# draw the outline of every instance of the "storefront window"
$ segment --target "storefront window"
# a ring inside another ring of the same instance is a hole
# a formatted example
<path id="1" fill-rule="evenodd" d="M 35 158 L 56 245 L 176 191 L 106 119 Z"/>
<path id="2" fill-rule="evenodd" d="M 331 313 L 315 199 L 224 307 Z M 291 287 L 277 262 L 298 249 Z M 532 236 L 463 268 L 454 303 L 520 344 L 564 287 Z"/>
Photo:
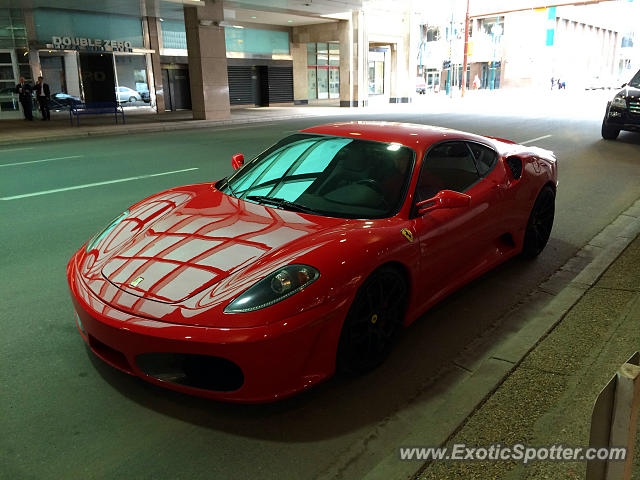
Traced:
<path id="1" fill-rule="evenodd" d="M 329 46 L 329 65 L 334 66 L 339 66 L 340 61 L 339 48 L 339 44 L 335 43 L 330 43 Z"/>
<path id="2" fill-rule="evenodd" d="M 324 66 L 329 64 L 329 52 L 327 43 L 317 43 L 317 61 L 316 65 L 320 65 Z"/>
<path id="3" fill-rule="evenodd" d="M 339 69 L 335 68 L 329 68 L 329 92 L 330 98 L 339 98 Z"/>
<path id="4" fill-rule="evenodd" d="M 329 86 L 328 67 L 324 66 L 325 67 L 319 66 L 317 69 L 317 81 L 318 99 L 325 99 L 329 98 Z"/>
<path id="5" fill-rule="evenodd" d="M 0 118 L 2 118 L 4 112 L 17 112 L 19 108 L 18 97 L 14 90 L 17 80 L 14 73 L 13 59 L 12 52 L 8 50 L 4 51 L 0 51 Z"/>
<path id="6" fill-rule="evenodd" d="M 339 98 L 339 88 L 340 82 L 339 65 L 340 61 L 339 50 L 339 44 L 331 42 L 323 42 L 319 43 L 311 43 L 307 44 L 308 86 L 308 96 L 309 100 L 320 99 L 335 99 Z"/>
<path id="7" fill-rule="evenodd" d="M 23 12 L 19 9 L 0 9 L 0 118 L 10 117 L 19 113 L 19 106 L 18 97 L 14 90 L 20 76 L 25 77 L 26 82 L 32 82 L 32 77 L 29 62 L 29 57 L 25 55 L 27 43 Z"/>
<path id="8" fill-rule="evenodd" d="M 316 67 L 308 67 L 307 71 L 308 73 L 308 96 L 309 100 L 313 100 L 317 99 L 317 82 Z"/>
<path id="9" fill-rule="evenodd" d="M 142 22 L 140 18 L 111 14 L 59 10 L 51 9 L 34 9 L 33 14 L 38 40 L 44 44 L 52 42 L 53 37 L 78 37 L 90 39 L 105 39 L 125 42 L 129 42 L 133 48 L 144 47 L 143 41 Z"/>
<path id="10" fill-rule="evenodd" d="M 23 14 L 20 9 L 5 9 L 0 11 L 0 48 L 5 48 L 26 47 L 27 43 L 26 33 Z"/>
<path id="11" fill-rule="evenodd" d="M 115 55 L 117 92 L 116 95 L 118 102 L 126 106 L 146 106 L 149 99 L 149 90 L 145 55 Z"/>
<path id="12" fill-rule="evenodd" d="M 282 54 L 286 55 L 290 54 L 289 45 L 289 33 L 285 31 L 277 31 L 230 27 L 225 27 L 225 40 L 227 52 L 232 52 L 275 55 Z"/>
<path id="13" fill-rule="evenodd" d="M 187 50 L 186 31 L 184 22 L 169 21 L 164 20 L 161 24 L 162 44 L 163 49 L 172 49 Z"/>
<path id="14" fill-rule="evenodd" d="M 386 51 L 369 51 L 368 72 L 369 93 L 372 95 L 380 95 L 384 94 L 385 72 L 385 67 Z"/>

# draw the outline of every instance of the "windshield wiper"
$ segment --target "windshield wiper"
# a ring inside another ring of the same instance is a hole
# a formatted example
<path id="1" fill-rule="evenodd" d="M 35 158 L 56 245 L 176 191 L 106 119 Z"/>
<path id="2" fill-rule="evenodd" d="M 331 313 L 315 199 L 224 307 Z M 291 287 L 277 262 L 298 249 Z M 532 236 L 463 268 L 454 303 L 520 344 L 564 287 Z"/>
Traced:
<path id="1" fill-rule="evenodd" d="M 254 201 L 263 204 L 267 204 L 272 205 L 288 210 L 296 211 L 306 213 L 317 214 L 317 211 L 310 208 L 281 198 L 262 196 L 251 195 L 244 198 L 248 200 Z"/>

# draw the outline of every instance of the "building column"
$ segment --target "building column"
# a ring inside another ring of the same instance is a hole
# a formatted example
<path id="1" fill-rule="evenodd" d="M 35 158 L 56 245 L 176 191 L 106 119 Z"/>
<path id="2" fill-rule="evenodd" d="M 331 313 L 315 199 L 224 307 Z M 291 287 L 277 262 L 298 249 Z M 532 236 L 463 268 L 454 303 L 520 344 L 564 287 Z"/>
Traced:
<path id="1" fill-rule="evenodd" d="M 408 29 L 398 38 L 396 43 L 390 45 L 391 49 L 391 81 L 389 103 L 409 103 L 415 90 L 415 62 L 413 62 L 413 68 L 410 56 L 411 35 L 414 31 L 414 26 L 411 21 L 411 17 L 410 12 L 404 14 L 404 23 Z M 418 31 L 416 26 L 415 31 Z"/>
<path id="2" fill-rule="evenodd" d="M 35 46 L 38 42 L 33 15 L 33 10 L 29 9 L 24 9 L 23 11 L 27 38 L 29 62 L 32 74 L 33 83 L 35 84 L 38 78 L 42 73 L 41 66 L 39 58 L 39 54 Z"/>
<path id="3" fill-rule="evenodd" d="M 291 50 L 293 66 L 293 95 L 295 105 L 304 105 L 308 104 L 308 92 L 307 43 L 291 43 Z"/>
<path id="4" fill-rule="evenodd" d="M 205 0 L 205 7 L 184 7 L 185 24 L 187 41 L 190 83 L 193 118 L 197 120 L 216 119 L 225 119 L 230 117 L 230 105 L 224 28 L 219 26 L 224 17 L 222 0 Z"/>
<path id="5" fill-rule="evenodd" d="M 155 17 L 146 17 L 147 28 L 148 30 L 149 48 L 155 52 L 151 54 L 152 77 L 155 94 L 155 103 L 158 114 L 165 114 L 165 103 L 163 85 L 162 73 L 160 61 L 160 38 L 161 34 L 159 26 L 159 20 Z"/>
<path id="6" fill-rule="evenodd" d="M 64 71 L 67 94 L 78 97 L 81 97 L 81 92 L 78 63 L 78 57 L 76 52 L 64 52 Z"/>
<path id="7" fill-rule="evenodd" d="M 351 107 L 366 106 L 368 102 L 367 58 L 368 44 L 363 11 L 353 11 L 351 20 L 344 22 L 340 22 L 339 28 L 340 58 L 340 107 Z"/>

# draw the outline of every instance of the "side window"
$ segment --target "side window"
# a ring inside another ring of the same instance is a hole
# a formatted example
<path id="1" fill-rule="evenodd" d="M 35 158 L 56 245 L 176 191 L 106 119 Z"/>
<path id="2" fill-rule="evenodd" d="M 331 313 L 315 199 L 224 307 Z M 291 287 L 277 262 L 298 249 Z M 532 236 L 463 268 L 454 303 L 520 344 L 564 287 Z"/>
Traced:
<path id="1" fill-rule="evenodd" d="M 483 145 L 478 144 L 474 143 L 469 143 L 468 145 L 472 152 L 475 159 L 477 168 L 480 175 L 484 177 L 490 172 L 495 164 L 497 157 L 496 152 L 490 148 Z"/>
<path id="2" fill-rule="evenodd" d="M 447 142 L 436 146 L 430 150 L 424 160 L 418 182 L 416 194 L 418 202 L 432 197 L 442 190 L 451 190 L 459 192 L 464 192 L 482 177 L 478 172 L 472 153 L 464 142 Z"/>

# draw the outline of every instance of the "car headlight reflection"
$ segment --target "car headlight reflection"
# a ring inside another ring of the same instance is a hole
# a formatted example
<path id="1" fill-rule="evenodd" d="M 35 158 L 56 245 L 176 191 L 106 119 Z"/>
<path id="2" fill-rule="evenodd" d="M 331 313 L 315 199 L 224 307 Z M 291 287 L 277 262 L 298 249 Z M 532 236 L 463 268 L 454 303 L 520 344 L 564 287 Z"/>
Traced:
<path id="1" fill-rule="evenodd" d="M 613 98 L 611 105 L 614 107 L 622 108 L 626 108 L 627 107 L 626 102 L 626 100 L 622 97 L 617 96 Z"/>
<path id="2" fill-rule="evenodd" d="M 274 272 L 258 282 L 243 293 L 230 303 L 224 310 L 225 313 L 245 313 L 265 308 L 281 301 L 299 292 L 319 278 L 320 274 L 318 270 L 311 266 L 300 264 L 293 264 L 282 268 Z"/>
<path id="3" fill-rule="evenodd" d="M 130 214 L 128 209 L 125 211 L 111 222 L 102 230 L 93 236 L 87 243 L 85 249 L 87 253 L 93 249 L 103 238 L 107 235 L 121 222 Z"/>

